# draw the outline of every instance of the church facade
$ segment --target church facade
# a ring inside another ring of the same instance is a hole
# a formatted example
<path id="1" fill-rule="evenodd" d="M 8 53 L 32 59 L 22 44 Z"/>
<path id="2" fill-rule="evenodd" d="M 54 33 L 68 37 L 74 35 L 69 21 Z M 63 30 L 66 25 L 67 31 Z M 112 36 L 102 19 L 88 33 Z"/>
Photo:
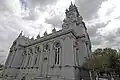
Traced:
<path id="1" fill-rule="evenodd" d="M 33 38 L 30 39 L 22 35 L 22 31 L 17 38 L 13 43 L 10 49 L 8 57 L 6 61 L 4 75 L 5 76 L 7 80 L 80 80 L 80 68 L 85 62 L 85 58 L 87 58 L 91 52 L 91 45 L 88 33 L 87 34 L 87 29 L 83 20 L 82 15 L 81 17 L 76 6 L 71 3 L 71 4 L 67 10 L 66 8 L 66 13 L 65 11 L 66 16 L 64 20 L 63 19 L 62 29 L 58 31 L 54 28 L 51 34 L 47 34 L 47 32 L 45 32 L 43 37 L 40 37 L 40 35 L 37 36 L 37 39 L 33 39 Z"/>

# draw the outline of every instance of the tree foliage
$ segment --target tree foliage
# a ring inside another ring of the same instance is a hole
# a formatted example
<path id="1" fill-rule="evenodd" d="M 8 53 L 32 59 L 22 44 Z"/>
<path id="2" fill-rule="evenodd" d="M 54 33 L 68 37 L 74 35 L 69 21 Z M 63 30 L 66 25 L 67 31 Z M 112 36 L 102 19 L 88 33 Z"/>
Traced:
<path id="1" fill-rule="evenodd" d="M 115 73 L 119 75 L 120 75 L 120 53 L 118 52 L 117 51 L 117 50 L 109 48 L 105 48 L 101 49 L 103 48 L 99 48 L 97 49 L 92 53 L 94 54 L 90 56 L 89 63 L 89 68 L 95 71 L 100 72 L 108 72 Z"/>

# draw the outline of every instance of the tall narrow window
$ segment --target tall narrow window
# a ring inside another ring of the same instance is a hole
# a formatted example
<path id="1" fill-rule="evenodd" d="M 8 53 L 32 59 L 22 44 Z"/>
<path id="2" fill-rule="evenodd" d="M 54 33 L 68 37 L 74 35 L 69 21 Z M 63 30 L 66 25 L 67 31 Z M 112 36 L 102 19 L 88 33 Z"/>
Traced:
<path id="1" fill-rule="evenodd" d="M 80 49 L 76 48 L 76 61 L 79 66 L 79 50 Z"/>
<path id="2" fill-rule="evenodd" d="M 57 49 L 55 49 L 55 65 L 57 62 Z"/>
<path id="3" fill-rule="evenodd" d="M 60 48 L 56 48 L 55 51 L 55 64 L 59 64 L 59 59 L 60 55 L 59 57 L 60 53 Z"/>
<path id="4" fill-rule="evenodd" d="M 32 49 L 33 48 L 29 48 L 28 54 L 28 58 L 27 67 L 28 65 L 28 68 L 31 63 L 32 55 L 30 54 L 33 54 Z"/>
<path id="5" fill-rule="evenodd" d="M 37 56 L 35 57 L 35 61 L 34 66 L 37 62 Z"/>
<path id="6" fill-rule="evenodd" d="M 36 65 L 38 62 L 39 57 L 41 53 L 40 46 L 36 46 L 35 49 L 35 53 L 37 53 L 33 55 L 35 55 L 35 59 L 33 64 Z"/>
<path id="7" fill-rule="evenodd" d="M 55 53 L 55 64 L 59 64 L 60 62 L 60 43 L 56 42 L 54 45 Z"/>

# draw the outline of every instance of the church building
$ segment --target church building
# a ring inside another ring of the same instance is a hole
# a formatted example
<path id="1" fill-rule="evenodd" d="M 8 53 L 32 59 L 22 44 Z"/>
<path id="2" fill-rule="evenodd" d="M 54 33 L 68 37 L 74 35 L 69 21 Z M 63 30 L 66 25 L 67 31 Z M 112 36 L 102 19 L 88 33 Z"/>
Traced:
<path id="1" fill-rule="evenodd" d="M 55 28 L 53 29 L 51 34 L 47 34 L 47 32 L 45 32 L 43 37 L 40 37 L 39 33 L 36 39 L 33 38 L 29 39 L 29 38 L 22 35 L 22 31 L 13 43 L 10 49 L 8 57 L 5 64 L 5 68 L 4 75 L 6 79 L 4 80 L 80 80 L 81 76 L 80 77 L 81 72 L 81 68 L 84 64 L 86 62 L 86 58 L 88 58 L 91 53 L 91 44 L 90 39 L 88 34 L 87 29 L 84 22 L 82 17 L 79 13 L 78 9 L 77 9 L 76 5 L 75 5 L 71 3 L 71 4 L 67 10 L 66 8 L 65 14 L 66 16 L 61 26 L 63 28 L 57 32 Z M 83 79 L 86 80 L 91 80 L 89 79 Z"/>

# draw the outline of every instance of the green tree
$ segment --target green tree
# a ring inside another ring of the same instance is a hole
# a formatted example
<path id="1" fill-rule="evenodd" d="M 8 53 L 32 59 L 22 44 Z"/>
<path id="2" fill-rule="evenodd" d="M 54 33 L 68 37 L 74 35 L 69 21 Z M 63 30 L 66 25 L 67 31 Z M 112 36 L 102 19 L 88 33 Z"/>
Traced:
<path id="1" fill-rule="evenodd" d="M 103 48 L 99 48 L 97 49 L 93 52 L 93 56 L 92 54 L 89 61 L 89 68 L 95 71 L 100 72 L 113 72 L 117 74 L 120 74 L 120 68 L 119 70 L 120 64 L 120 56 L 118 54 L 117 50 L 109 48 L 105 48 L 101 49 Z"/>
<path id="2" fill-rule="evenodd" d="M 116 73 L 114 74 L 119 75 L 120 78 L 120 53 L 119 53 L 115 55 L 113 54 L 110 56 L 111 64 L 112 73 Z"/>
<path id="3" fill-rule="evenodd" d="M 90 69 L 91 69 L 98 72 L 108 72 L 109 70 L 109 68 L 107 68 L 111 65 L 110 60 L 110 58 L 105 54 L 103 55 L 98 55 L 92 56 L 90 60 L 89 61 L 89 65 Z"/>

